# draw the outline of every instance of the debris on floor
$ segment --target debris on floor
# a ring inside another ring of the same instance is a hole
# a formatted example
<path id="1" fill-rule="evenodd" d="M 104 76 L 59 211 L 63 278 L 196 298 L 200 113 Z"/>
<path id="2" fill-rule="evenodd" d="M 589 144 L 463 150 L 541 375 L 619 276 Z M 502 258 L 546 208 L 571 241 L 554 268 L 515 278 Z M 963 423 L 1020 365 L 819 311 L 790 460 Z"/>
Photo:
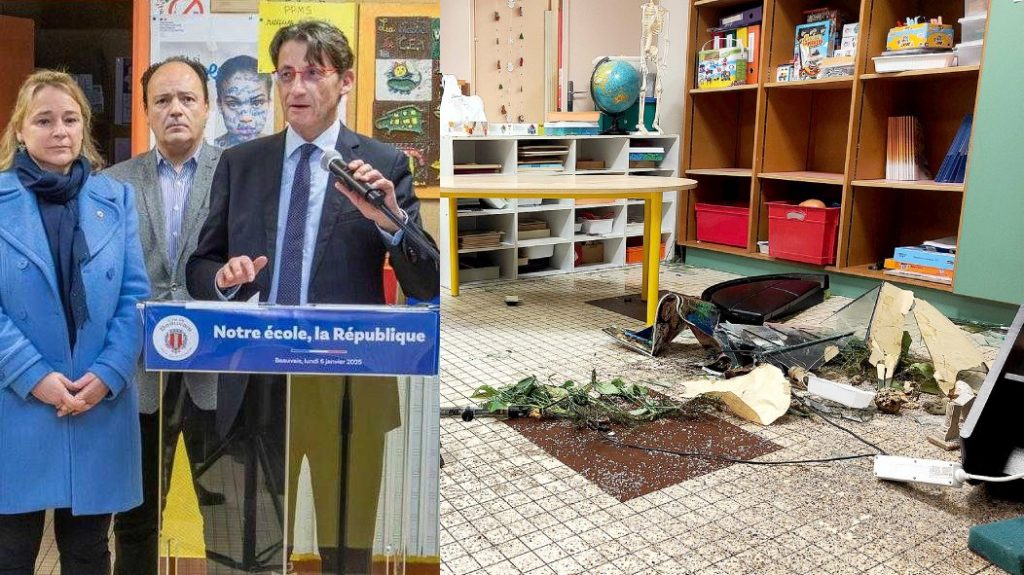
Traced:
<path id="1" fill-rule="evenodd" d="M 801 402 L 812 410 L 806 410 L 802 405 L 791 409 L 792 412 L 803 413 L 809 416 L 815 411 L 820 415 L 840 418 L 861 423 L 866 423 L 872 420 L 878 410 L 873 403 L 864 408 L 856 408 L 848 407 L 836 402 L 808 394 L 806 395 L 799 395 Z"/>
<path id="2" fill-rule="evenodd" d="M 876 392 L 860 389 L 850 385 L 832 381 L 810 374 L 807 378 L 807 391 L 822 398 L 837 402 L 846 407 L 857 409 L 866 409 L 875 398 Z"/>
<path id="3" fill-rule="evenodd" d="M 867 342 L 870 353 L 868 360 L 871 366 L 885 365 L 881 375 L 887 385 L 894 375 L 897 363 L 903 353 L 903 347 L 906 318 L 914 304 L 913 292 L 898 288 L 888 283 L 882 283 L 868 329 Z"/>
<path id="4" fill-rule="evenodd" d="M 905 404 L 909 403 L 910 399 L 907 393 L 901 389 L 889 387 L 881 389 L 877 392 L 874 400 L 875 404 L 881 412 L 893 415 L 898 415 Z"/>
<path id="5" fill-rule="evenodd" d="M 706 289 L 701 295 L 701 299 L 713 303 L 718 307 L 723 318 L 736 323 L 760 325 L 766 322 L 794 315 L 824 301 L 829 285 L 829 277 L 825 274 L 809 274 L 787 273 L 744 277 L 716 284 Z"/>
<path id="6" fill-rule="evenodd" d="M 718 325 L 715 330 L 715 338 L 719 343 L 724 355 L 729 358 L 734 366 L 755 365 L 769 363 L 788 370 L 794 367 L 799 367 L 806 371 L 814 370 L 837 355 L 846 342 L 855 333 L 851 332 L 834 333 L 827 330 L 819 330 L 808 327 L 769 323 L 760 326 L 744 325 L 725 322 Z"/>
<path id="7" fill-rule="evenodd" d="M 960 428 L 969 413 L 976 396 L 973 389 L 966 383 L 958 380 L 955 387 L 955 395 L 953 399 L 943 398 L 944 416 L 943 430 L 941 434 L 928 435 L 927 440 L 933 444 L 944 449 L 952 451 L 960 448 Z"/>
<path id="8" fill-rule="evenodd" d="M 726 380 L 697 380 L 684 383 L 683 397 L 694 398 L 704 395 L 719 399 L 739 417 L 763 425 L 770 425 L 788 411 L 792 400 L 790 383 L 780 369 L 770 364 L 765 364 L 756 368 L 746 375 Z"/>
<path id="9" fill-rule="evenodd" d="M 913 312 L 921 331 L 921 335 L 931 357 L 934 368 L 934 377 L 943 393 L 948 394 L 953 390 L 959 372 L 976 368 L 984 364 L 984 359 L 979 349 L 963 330 L 958 327 L 925 300 L 915 300 Z"/>
<path id="10" fill-rule="evenodd" d="M 918 408 L 917 398 L 922 392 L 952 399 L 955 382 L 964 380 L 977 391 L 988 369 L 980 349 L 971 336 L 927 302 L 916 298 L 913 292 L 885 283 L 848 303 L 825 320 L 812 325 L 768 323 L 750 325 L 722 320 L 745 310 L 759 309 L 757 302 L 733 297 L 727 310 L 703 300 L 716 290 L 706 290 L 701 300 L 670 292 L 660 300 L 658 318 L 652 326 L 637 332 L 609 327 L 604 331 L 622 343 L 649 356 L 657 355 L 687 326 L 709 352 L 720 352 L 719 361 L 705 364 L 706 372 L 727 377 L 738 375 L 762 365 L 775 365 L 799 385 L 815 377 L 812 395 L 826 401 L 820 405 L 829 408 L 849 419 L 868 420 L 874 413 L 857 413 L 874 402 L 880 412 L 897 415 L 907 407 Z M 773 297 L 778 290 L 745 291 L 752 299 L 763 293 Z M 983 333 L 994 334 L 993 326 L 977 326 Z M 945 414 L 944 406 L 931 408 Z"/>
<path id="11" fill-rule="evenodd" d="M 610 423 L 632 425 L 680 414 L 685 405 L 651 392 L 646 386 L 627 383 L 620 379 L 609 381 L 599 381 L 594 371 L 590 383 L 580 384 L 570 380 L 556 386 L 542 383 L 533 375 L 514 384 L 498 388 L 487 385 L 478 387 L 471 399 L 483 402 L 482 409 L 497 414 L 511 410 L 526 410 L 530 417 L 541 418 L 570 419 L 578 424 L 601 426 Z"/>
<path id="12" fill-rule="evenodd" d="M 668 343 L 675 339 L 684 327 L 688 327 L 700 343 L 706 347 L 716 345 L 712 333 L 718 322 L 718 309 L 712 304 L 696 298 L 675 293 L 666 293 L 659 301 L 655 323 L 639 331 L 614 327 L 609 327 L 602 330 L 617 342 L 631 349 L 652 357 L 659 355 Z"/>

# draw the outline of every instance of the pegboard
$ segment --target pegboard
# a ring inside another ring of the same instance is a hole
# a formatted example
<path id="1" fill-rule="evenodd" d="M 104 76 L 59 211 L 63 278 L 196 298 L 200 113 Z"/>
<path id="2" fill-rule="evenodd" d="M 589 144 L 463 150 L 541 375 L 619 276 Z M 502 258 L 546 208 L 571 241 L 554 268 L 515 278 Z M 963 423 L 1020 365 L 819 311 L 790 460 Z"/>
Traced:
<path id="1" fill-rule="evenodd" d="M 474 90 L 484 101 L 486 115 L 489 122 L 543 122 L 545 102 L 545 14 L 549 5 L 548 0 L 474 0 L 475 69 Z"/>

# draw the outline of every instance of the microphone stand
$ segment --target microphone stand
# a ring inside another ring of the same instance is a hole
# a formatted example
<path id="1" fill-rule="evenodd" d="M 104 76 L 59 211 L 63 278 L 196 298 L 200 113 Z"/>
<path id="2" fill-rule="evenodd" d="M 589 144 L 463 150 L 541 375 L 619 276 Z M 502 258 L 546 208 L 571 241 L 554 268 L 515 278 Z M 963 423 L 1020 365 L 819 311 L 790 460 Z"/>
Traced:
<path id="1" fill-rule="evenodd" d="M 382 213 L 403 232 L 405 238 L 409 239 L 420 251 L 423 256 L 435 262 L 435 266 L 439 265 L 440 252 L 416 229 L 404 222 L 384 205 L 384 194 L 375 188 L 364 185 L 353 186 L 359 183 L 352 178 L 342 178 L 348 187 L 362 194 L 365 199 Z"/>

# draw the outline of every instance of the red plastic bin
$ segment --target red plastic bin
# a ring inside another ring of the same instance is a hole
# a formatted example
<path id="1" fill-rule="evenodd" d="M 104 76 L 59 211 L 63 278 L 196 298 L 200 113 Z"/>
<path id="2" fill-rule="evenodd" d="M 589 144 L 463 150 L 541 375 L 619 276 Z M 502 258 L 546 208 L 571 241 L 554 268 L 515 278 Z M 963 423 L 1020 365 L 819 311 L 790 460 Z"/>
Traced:
<path id="1" fill-rule="evenodd" d="M 739 247 L 746 247 L 748 234 L 749 206 L 723 205 L 696 203 L 695 207 L 696 225 L 696 240 Z"/>
<path id="2" fill-rule="evenodd" d="M 835 263 L 838 226 L 840 207 L 831 208 L 804 207 L 784 202 L 766 202 L 768 209 L 769 255 L 781 259 L 820 265 L 829 265 Z"/>

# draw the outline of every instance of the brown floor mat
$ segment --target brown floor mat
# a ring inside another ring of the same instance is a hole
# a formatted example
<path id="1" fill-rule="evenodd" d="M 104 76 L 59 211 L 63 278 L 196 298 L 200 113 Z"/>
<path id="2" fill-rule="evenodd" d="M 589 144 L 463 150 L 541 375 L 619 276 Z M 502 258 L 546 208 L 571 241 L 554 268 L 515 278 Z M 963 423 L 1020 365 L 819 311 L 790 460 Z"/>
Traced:
<path id="1" fill-rule="evenodd" d="M 585 303 L 626 316 L 641 322 L 646 322 L 646 302 L 640 299 L 640 293 L 588 301 Z M 659 290 L 659 299 L 670 291 L 667 290 Z"/>
<path id="2" fill-rule="evenodd" d="M 508 424 L 544 450 L 597 485 L 604 491 L 622 502 L 733 465 L 725 461 L 658 453 L 616 446 L 601 438 L 596 431 L 576 428 L 571 421 L 521 418 L 506 420 Z M 618 438 L 624 442 L 679 451 L 706 453 L 742 459 L 753 459 L 780 449 L 778 445 L 747 432 L 736 426 L 711 415 L 699 415 L 680 419 L 663 419 L 630 429 L 616 429 Z"/>

